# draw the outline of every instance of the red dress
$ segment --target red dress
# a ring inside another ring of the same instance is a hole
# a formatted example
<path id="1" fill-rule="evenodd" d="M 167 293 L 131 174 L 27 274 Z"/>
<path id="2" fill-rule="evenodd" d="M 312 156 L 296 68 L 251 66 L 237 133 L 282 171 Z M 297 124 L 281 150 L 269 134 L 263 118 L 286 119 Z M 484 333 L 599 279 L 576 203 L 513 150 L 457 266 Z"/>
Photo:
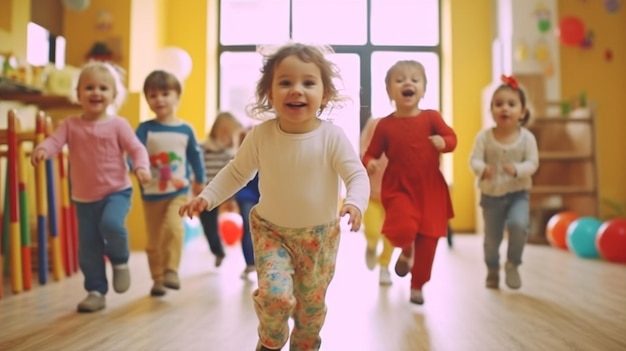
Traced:
<path id="1" fill-rule="evenodd" d="M 439 112 L 432 110 L 423 110 L 417 116 L 397 118 L 392 115 L 382 118 L 378 124 L 368 148 L 363 157 L 363 162 L 366 166 L 370 160 L 379 158 L 384 153 L 388 159 L 388 164 L 382 180 L 381 200 L 385 210 L 385 219 L 382 232 L 394 246 L 403 248 L 413 243 L 418 233 L 424 235 L 437 238 L 447 235 L 448 220 L 454 216 L 448 186 L 440 169 L 440 153 L 454 151 L 457 144 L 455 131 L 444 122 Z M 435 148 L 428 137 L 439 134 L 445 141 L 445 148 L 440 152 Z"/>

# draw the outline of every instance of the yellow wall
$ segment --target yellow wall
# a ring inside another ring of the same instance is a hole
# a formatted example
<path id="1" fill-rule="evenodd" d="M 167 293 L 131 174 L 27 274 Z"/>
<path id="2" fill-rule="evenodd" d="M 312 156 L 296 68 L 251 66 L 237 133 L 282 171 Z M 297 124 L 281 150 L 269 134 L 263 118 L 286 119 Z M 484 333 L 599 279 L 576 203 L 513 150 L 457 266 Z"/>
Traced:
<path id="1" fill-rule="evenodd" d="M 448 0 L 450 5 L 451 37 L 451 52 L 443 54 L 451 55 L 451 61 L 453 125 L 457 134 L 458 144 L 453 157 L 454 182 L 452 190 L 452 195 L 455 217 L 450 224 L 456 232 L 470 232 L 474 231 L 475 221 L 474 176 L 469 172 L 468 160 L 475 135 L 482 127 L 481 91 L 491 80 L 492 1 L 490 0 Z"/>
<path id="2" fill-rule="evenodd" d="M 18 57 L 26 57 L 26 42 L 27 24 L 30 19 L 30 1 L 18 0 L 0 0 L 0 12 L 9 11 L 11 12 L 11 16 L 10 20 L 2 19 L 2 26 L 0 26 L 0 53 L 11 52 Z M 4 29 L 10 27 L 10 30 Z M 4 18 L 6 14 L 1 16 Z"/>
<path id="3" fill-rule="evenodd" d="M 185 0 L 186 6 L 180 6 L 181 2 L 168 1 L 164 26 L 166 28 L 164 44 L 168 46 L 177 46 L 187 51 L 192 58 L 192 70 L 190 75 L 184 83 L 181 105 L 178 112 L 179 116 L 191 123 L 195 130 L 197 137 L 203 138 L 207 129 L 206 125 L 207 107 L 207 66 L 213 63 L 207 59 L 208 22 L 209 8 L 207 0 Z M 215 80 L 215 76 L 210 78 Z"/>
<path id="4" fill-rule="evenodd" d="M 598 141 L 597 150 L 599 161 L 599 188 L 601 197 L 610 199 L 626 206 L 626 164 L 623 150 L 626 150 L 626 139 L 623 134 L 626 129 L 626 119 L 624 115 L 624 92 L 626 92 L 626 9 L 622 4 L 622 9 L 616 13 L 608 13 L 604 8 L 604 1 L 582 1 L 558 0 L 560 16 L 572 15 L 578 17 L 584 22 L 586 27 L 594 32 L 594 46 L 590 49 L 561 47 L 561 88 L 563 97 L 577 96 L 581 91 L 586 91 L 589 100 L 597 104 L 597 129 Z M 604 54 L 607 49 L 613 50 L 613 61 L 607 61 Z M 601 217 L 606 216 L 607 208 L 602 208 Z"/>

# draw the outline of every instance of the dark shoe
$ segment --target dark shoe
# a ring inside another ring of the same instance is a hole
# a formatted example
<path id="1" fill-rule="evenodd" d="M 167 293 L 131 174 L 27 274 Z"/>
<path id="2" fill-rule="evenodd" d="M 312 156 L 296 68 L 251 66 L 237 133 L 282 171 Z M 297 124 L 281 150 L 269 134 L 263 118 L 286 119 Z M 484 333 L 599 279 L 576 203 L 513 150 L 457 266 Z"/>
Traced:
<path id="1" fill-rule="evenodd" d="M 488 268 L 488 272 L 486 280 L 486 287 L 492 289 L 499 289 L 499 269 L 493 268 Z"/>
<path id="2" fill-rule="evenodd" d="M 180 281 L 177 272 L 171 270 L 167 270 L 164 275 L 164 280 L 163 285 L 167 288 L 176 290 L 180 289 Z"/>
<path id="3" fill-rule="evenodd" d="M 398 276 L 403 277 L 407 275 L 411 271 L 413 264 L 413 249 L 412 246 L 410 252 L 407 254 L 404 250 L 399 256 L 395 265 L 395 271 Z"/>
<path id="4" fill-rule="evenodd" d="M 163 282 L 157 281 L 159 282 L 154 282 L 153 286 L 150 291 L 150 295 L 153 296 L 158 297 L 163 296 L 166 294 L 166 290 Z"/>
<path id="5" fill-rule="evenodd" d="M 215 261 L 215 267 L 220 267 L 223 261 L 225 256 L 216 256 Z"/>

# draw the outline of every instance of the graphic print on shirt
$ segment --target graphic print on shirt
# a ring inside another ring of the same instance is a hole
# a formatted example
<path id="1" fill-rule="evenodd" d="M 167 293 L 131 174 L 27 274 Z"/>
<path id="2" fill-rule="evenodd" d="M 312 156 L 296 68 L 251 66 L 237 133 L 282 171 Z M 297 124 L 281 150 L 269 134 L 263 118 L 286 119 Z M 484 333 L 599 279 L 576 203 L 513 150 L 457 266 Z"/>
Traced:
<path id="1" fill-rule="evenodd" d="M 185 168 L 186 162 L 186 155 L 177 153 L 171 150 L 186 150 L 186 146 L 188 141 L 188 136 L 180 133 L 166 132 L 153 132 L 148 132 L 146 145 L 150 155 L 150 169 L 153 179 L 151 183 L 144 187 L 144 194 L 161 194 L 174 192 L 188 186 L 188 182 Z"/>
<path id="2" fill-rule="evenodd" d="M 178 190 L 184 187 L 185 183 L 183 179 L 177 179 L 174 175 L 178 169 L 182 167 L 183 163 L 183 159 L 174 152 L 161 152 L 155 155 L 150 155 L 150 164 L 153 177 L 159 181 L 158 187 L 160 191 L 166 191 L 169 185 L 173 185 L 174 189 Z"/>

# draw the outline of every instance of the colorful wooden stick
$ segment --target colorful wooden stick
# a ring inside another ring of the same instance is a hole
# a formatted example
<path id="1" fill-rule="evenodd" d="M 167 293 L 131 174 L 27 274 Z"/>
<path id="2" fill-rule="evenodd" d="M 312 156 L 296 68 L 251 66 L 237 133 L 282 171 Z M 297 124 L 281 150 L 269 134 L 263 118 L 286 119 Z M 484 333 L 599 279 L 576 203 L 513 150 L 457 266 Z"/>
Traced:
<path id="1" fill-rule="evenodd" d="M 48 210 L 47 206 L 46 167 L 46 162 L 39 162 L 35 168 L 36 186 L 37 231 L 38 245 L 38 255 L 39 265 L 38 269 L 39 277 L 39 283 L 43 285 L 47 283 L 48 273 L 48 261 L 47 218 L 47 214 Z M 45 116 L 43 112 L 39 112 L 36 118 L 35 145 L 40 144 L 45 138 Z"/>
<path id="2" fill-rule="evenodd" d="M 11 288 L 14 293 L 20 293 L 23 289 L 23 283 L 21 257 L 20 222 L 18 191 L 18 148 L 17 131 L 19 127 L 19 123 L 15 110 L 10 110 L 8 116 L 8 165 L 9 173 L 7 179 L 9 186 L 8 192 L 9 196 L 9 205 L 8 209 L 10 222 L 9 229 L 9 237 Z"/>

